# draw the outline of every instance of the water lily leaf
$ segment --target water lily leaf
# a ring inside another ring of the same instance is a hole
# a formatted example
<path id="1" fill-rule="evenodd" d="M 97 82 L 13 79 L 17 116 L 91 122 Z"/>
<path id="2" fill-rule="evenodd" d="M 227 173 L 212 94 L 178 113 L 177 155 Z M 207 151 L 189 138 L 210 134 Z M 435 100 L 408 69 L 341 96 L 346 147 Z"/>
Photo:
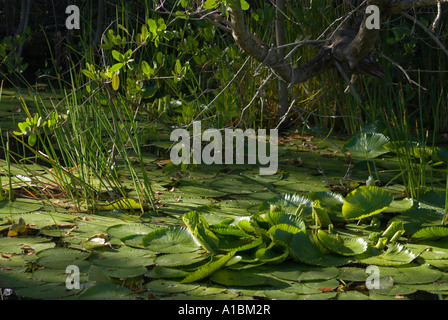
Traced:
<path id="1" fill-rule="evenodd" d="M 19 198 L 14 201 L 6 200 L 0 201 L 0 215 L 3 214 L 9 214 L 7 215 L 23 213 L 34 211 L 41 209 L 43 205 L 41 201 L 39 201 L 31 199 L 25 199 Z"/>
<path id="2" fill-rule="evenodd" d="M 215 261 L 205 265 L 201 267 L 197 270 L 189 275 L 180 282 L 184 283 L 189 283 L 198 281 L 203 279 L 211 275 L 225 266 L 228 261 L 235 255 L 235 251 L 233 251 L 221 258 Z"/>
<path id="3" fill-rule="evenodd" d="M 272 238 L 274 241 L 282 243 L 288 246 L 289 246 L 293 236 L 297 233 L 301 232 L 303 231 L 294 226 L 286 224 L 278 224 L 273 226 L 269 229 L 267 233 L 272 236 Z"/>
<path id="4" fill-rule="evenodd" d="M 111 268 L 128 266 L 127 267 L 149 266 L 154 264 L 154 259 L 155 255 L 147 250 L 136 249 L 127 247 L 120 247 L 122 248 L 106 251 L 96 252 L 91 255 L 89 259 L 90 262 L 98 266 L 111 267 Z"/>
<path id="5" fill-rule="evenodd" d="M 365 132 L 356 135 L 352 137 L 344 144 L 344 148 L 350 151 L 352 155 L 355 155 L 364 158 L 371 159 L 383 154 L 389 152 L 389 150 L 385 148 L 385 144 L 389 142 L 389 138 L 387 138 L 384 134 L 371 132 Z"/>
<path id="6" fill-rule="evenodd" d="M 412 289 L 417 290 L 427 291 L 433 293 L 445 293 L 448 289 L 448 277 L 446 273 L 442 273 L 444 274 L 436 281 L 431 283 L 421 284 L 403 284 L 402 286 Z"/>
<path id="7" fill-rule="evenodd" d="M 425 208 L 433 209 L 441 211 L 444 211 L 445 207 L 446 197 L 446 192 L 444 191 L 438 191 L 430 190 L 421 195 L 419 199 L 420 205 L 420 207 Z"/>
<path id="8" fill-rule="evenodd" d="M 327 233 L 319 229 L 318 234 L 318 238 L 321 244 L 329 250 L 335 253 L 348 256 L 361 254 L 366 251 L 367 247 L 367 242 L 361 238 L 354 238 L 341 235 L 337 234 L 334 236 Z"/>
<path id="9" fill-rule="evenodd" d="M 188 271 L 186 271 L 174 268 L 166 267 L 155 267 L 152 269 L 152 273 L 148 276 L 160 278 L 184 278 L 190 274 Z"/>
<path id="10" fill-rule="evenodd" d="M 77 289 L 67 290 L 65 283 L 65 274 L 62 279 L 59 283 L 47 283 L 40 285 L 38 289 L 34 287 L 19 288 L 14 292 L 19 296 L 24 297 L 32 299 L 45 300 L 60 300 L 64 298 L 73 296 L 81 292 L 81 289 Z"/>
<path id="11" fill-rule="evenodd" d="M 420 230 L 416 232 L 412 235 L 412 240 L 418 241 L 429 240 L 437 240 L 443 238 L 448 237 L 448 228 L 440 226 L 434 226 L 432 227 L 427 227 Z"/>
<path id="12" fill-rule="evenodd" d="M 361 186 L 351 192 L 346 197 L 342 209 L 342 213 L 345 218 L 350 220 L 366 218 L 382 212 L 388 208 L 394 199 L 391 194 L 376 186 Z"/>
<path id="13" fill-rule="evenodd" d="M 384 212 L 392 212 L 397 213 L 404 212 L 410 209 L 415 205 L 415 201 L 413 199 L 409 198 L 404 198 L 406 199 L 397 200 L 393 200 L 391 204 Z"/>
<path id="14" fill-rule="evenodd" d="M 176 293 L 187 292 L 191 290 L 195 289 L 199 287 L 199 284 L 181 283 L 176 281 L 166 280 L 162 279 L 164 280 L 154 280 L 146 284 L 145 283 L 145 287 L 151 291 L 153 291 L 159 293 L 171 294 Z"/>
<path id="15" fill-rule="evenodd" d="M 416 209 L 411 209 L 398 215 L 391 219 L 391 221 L 402 221 L 405 231 L 409 234 L 413 234 L 422 228 L 434 226 L 439 226 L 443 220 L 444 214 L 436 210 L 419 208 L 414 208 Z"/>
<path id="16" fill-rule="evenodd" d="M 290 249 L 290 255 L 297 261 L 312 265 L 325 266 L 335 266 L 342 265 L 348 263 L 351 259 L 347 257 L 333 255 L 331 254 L 325 254 L 321 251 L 313 244 L 308 235 L 302 232 L 298 232 L 292 237 Z"/>
<path id="17" fill-rule="evenodd" d="M 335 267 L 325 267 L 307 266 L 295 263 L 284 263 L 278 266 L 277 265 L 275 271 L 271 272 L 272 275 L 280 279 L 291 281 L 308 281 L 327 280 L 335 278 L 340 274 L 339 269 Z"/>
<path id="18" fill-rule="evenodd" d="M 142 265 L 126 266 L 125 264 L 125 267 L 104 267 L 104 265 L 101 269 L 104 274 L 109 277 L 114 278 L 124 279 L 129 278 L 134 278 L 142 275 L 146 273 L 147 271 L 146 267 Z"/>
<path id="19" fill-rule="evenodd" d="M 106 229 L 107 234 L 108 234 L 113 237 L 119 238 L 119 239 L 132 235 L 145 235 L 149 233 L 150 232 L 154 231 L 154 227 L 151 227 L 141 223 L 139 224 L 122 224 L 114 225 Z"/>
<path id="20" fill-rule="evenodd" d="M 79 261 L 83 261 L 89 257 L 89 253 L 77 250 L 62 247 L 58 248 L 51 248 L 41 251 L 36 254 L 38 257 L 37 264 L 48 268 L 60 269 L 65 268 L 69 265 L 76 265 Z"/>
<path id="21" fill-rule="evenodd" d="M 166 254 L 156 257 L 154 261 L 156 265 L 160 266 L 171 267 L 187 266 L 204 260 L 210 257 L 209 256 L 201 253 L 197 253 L 191 252 L 193 253 L 180 253 Z"/>
<path id="22" fill-rule="evenodd" d="M 262 191 L 268 188 L 273 188 L 270 184 L 260 180 L 254 179 L 249 175 L 228 175 L 224 177 L 216 179 L 210 183 L 210 188 L 224 192 L 232 194 L 248 194 L 259 191 Z"/>
<path id="23" fill-rule="evenodd" d="M 162 228 L 151 232 L 142 238 L 142 245 L 146 248 L 150 250 L 155 252 L 166 253 L 173 253 L 192 252 L 198 250 L 200 247 L 194 239 L 191 234 L 189 230 L 185 228 Z"/>
<path id="24" fill-rule="evenodd" d="M 267 278 L 252 271 L 248 270 L 237 270 L 221 269 L 213 274 L 210 278 L 213 282 L 223 285 L 228 286 L 247 286 L 268 285 Z"/>
<path id="25" fill-rule="evenodd" d="M 6 254 L 20 254 L 24 251 L 28 249 L 32 249 L 37 252 L 43 250 L 54 247 L 54 242 L 47 241 L 47 239 L 39 237 L 5 237 L 0 239 L 0 252 Z"/>
<path id="26" fill-rule="evenodd" d="M 291 214 L 304 215 L 310 215 L 312 211 L 312 200 L 309 198 L 303 195 L 287 193 L 288 194 L 282 194 L 272 199 L 265 201 L 259 205 L 258 210 L 261 212 L 270 212 L 271 205 L 281 207 L 283 211 Z"/>
<path id="27" fill-rule="evenodd" d="M 225 238 L 221 238 L 220 243 L 220 249 L 226 251 L 244 251 L 252 249 L 257 247 L 263 244 L 263 239 L 261 238 L 242 238 L 240 239 L 227 237 Z"/>
<path id="28" fill-rule="evenodd" d="M 293 226 L 301 230 L 305 230 L 306 226 L 303 220 L 299 216 L 282 212 L 268 212 L 264 217 L 265 220 L 272 226 L 280 224 L 285 224 Z"/>
<path id="29" fill-rule="evenodd" d="M 256 258 L 260 261 L 264 263 L 273 264 L 277 264 L 281 263 L 287 259 L 289 255 L 289 252 L 288 247 L 282 244 L 273 242 L 266 248 L 262 248 L 257 250 L 255 254 Z"/>
<path id="30" fill-rule="evenodd" d="M 368 257 L 363 259 L 359 259 L 362 263 L 375 265 L 382 266 L 391 266 L 404 265 L 409 263 L 415 259 L 416 255 L 406 247 L 398 243 L 394 243 L 383 253 Z"/>
<path id="31" fill-rule="evenodd" d="M 344 199 L 342 195 L 329 191 L 320 191 L 318 192 L 313 192 L 307 195 L 308 197 L 314 201 L 318 200 L 320 201 L 320 205 L 327 210 L 329 214 L 337 214 L 341 212 L 342 206 L 344 202 Z"/>
<path id="32" fill-rule="evenodd" d="M 431 283 L 436 281 L 444 274 L 440 271 L 430 267 L 426 264 L 423 265 L 418 265 L 391 267 L 380 267 L 379 270 L 381 277 L 387 276 L 391 276 L 393 278 L 393 282 L 399 284 L 418 284 Z"/>
<path id="33" fill-rule="evenodd" d="M 125 287 L 111 282 L 104 283 L 99 283 L 93 286 L 88 288 L 77 297 L 81 300 L 130 300 L 135 299 L 135 295 L 132 291 Z"/>
<path id="34" fill-rule="evenodd" d="M 209 225 L 199 212 L 195 211 L 191 211 L 185 214 L 184 214 L 182 218 L 185 224 L 190 231 L 196 242 L 200 244 L 207 252 L 214 253 L 218 250 L 219 238 L 210 230 Z"/>

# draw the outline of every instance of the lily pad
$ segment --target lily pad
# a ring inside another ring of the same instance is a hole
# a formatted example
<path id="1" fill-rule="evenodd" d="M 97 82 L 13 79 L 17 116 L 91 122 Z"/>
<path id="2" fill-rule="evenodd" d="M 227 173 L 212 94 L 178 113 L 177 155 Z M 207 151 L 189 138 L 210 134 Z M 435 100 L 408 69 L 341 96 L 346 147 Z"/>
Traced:
<path id="1" fill-rule="evenodd" d="M 0 216 L 3 214 L 9 215 L 30 212 L 35 211 L 41 209 L 43 206 L 42 202 L 37 200 L 29 199 L 24 199 L 20 198 L 13 201 L 6 200 L 0 201 Z"/>
<path id="2" fill-rule="evenodd" d="M 303 232 L 298 232 L 292 237 L 290 251 L 291 256 L 297 261 L 312 265 L 325 266 L 337 266 L 347 264 L 351 259 L 347 257 L 339 256 L 331 254 L 325 254 L 316 247 L 311 241 L 308 235 Z"/>
<path id="3" fill-rule="evenodd" d="M 268 283 L 266 277 L 260 275 L 249 270 L 236 270 L 222 269 L 213 274 L 210 278 L 212 281 L 218 284 L 228 286 L 250 286 L 267 285 Z"/>
<path id="4" fill-rule="evenodd" d="M 193 264 L 204 260 L 209 257 L 205 254 L 201 253 L 197 253 L 191 252 L 193 253 L 178 253 L 166 254 L 156 257 L 154 261 L 156 265 L 160 266 L 171 267 L 185 266 Z"/>
<path id="5" fill-rule="evenodd" d="M 335 253 L 347 256 L 356 255 L 361 254 L 366 251 L 367 247 L 367 242 L 361 238 L 355 238 L 341 235 L 337 234 L 334 236 L 323 231 L 319 229 L 318 234 L 318 238 L 321 244 L 329 250 Z"/>
<path id="6" fill-rule="evenodd" d="M 109 235 L 114 237 L 121 238 L 119 239 L 132 235 L 145 235 L 149 233 L 150 232 L 154 231 L 155 228 L 144 224 L 119 224 L 110 227 L 106 230 Z"/>
<path id="7" fill-rule="evenodd" d="M 392 195 L 380 188 L 375 186 L 361 186 L 349 193 L 345 199 L 342 209 L 342 213 L 345 218 L 350 220 L 366 218 L 380 213 L 389 207 L 393 200 Z"/>
<path id="8" fill-rule="evenodd" d="M 394 243 L 384 252 L 380 254 L 374 255 L 360 260 L 361 263 L 381 266 L 395 266 L 408 264 L 416 258 L 416 256 L 413 252 L 402 245 L 397 243 Z"/>
<path id="9" fill-rule="evenodd" d="M 297 194 L 290 193 L 288 194 L 282 194 L 272 199 L 266 201 L 261 204 L 258 209 L 261 212 L 270 212 L 271 205 L 281 207 L 284 212 L 292 214 L 303 215 L 310 215 L 312 212 L 312 200 L 308 197 Z"/>
<path id="10" fill-rule="evenodd" d="M 146 284 L 145 283 L 145 287 L 151 291 L 153 291 L 159 293 L 171 294 L 185 292 L 198 288 L 199 286 L 198 284 L 194 284 L 182 283 L 176 281 L 166 280 L 162 279 L 164 280 L 154 280 Z"/>
<path id="11" fill-rule="evenodd" d="M 271 272 L 272 275 L 280 279 L 292 281 L 309 281 L 326 280 L 334 278 L 339 275 L 339 269 L 335 267 L 325 267 L 307 266 L 295 263 L 284 263 L 276 267 L 276 271 Z"/>
<path id="12" fill-rule="evenodd" d="M 389 138 L 384 135 L 380 133 L 370 132 L 366 132 L 358 134 L 352 137 L 344 144 L 344 148 L 350 151 L 352 155 L 364 158 L 371 159 L 383 154 L 389 152 L 389 150 L 385 148 L 385 144 L 389 142 Z"/>
<path id="13" fill-rule="evenodd" d="M 412 240 L 417 241 L 432 240 L 436 240 L 448 237 L 448 228 L 440 226 L 435 226 L 431 227 L 428 227 L 421 229 L 413 234 L 412 236 Z"/>
<path id="14" fill-rule="evenodd" d="M 197 250 L 201 247 L 195 240 L 187 228 L 166 228 L 164 229 L 159 229 L 149 233 L 142 238 L 142 245 L 146 248 L 150 250 L 155 252 L 166 253 L 173 253 L 192 252 Z"/>
<path id="15" fill-rule="evenodd" d="M 79 261 L 83 261 L 89 257 L 89 253 L 84 252 L 77 250 L 62 247 L 58 248 L 52 248 L 41 251 L 37 253 L 38 258 L 37 263 L 42 266 L 49 268 L 60 269 L 65 268 L 69 265 L 76 265 Z"/>

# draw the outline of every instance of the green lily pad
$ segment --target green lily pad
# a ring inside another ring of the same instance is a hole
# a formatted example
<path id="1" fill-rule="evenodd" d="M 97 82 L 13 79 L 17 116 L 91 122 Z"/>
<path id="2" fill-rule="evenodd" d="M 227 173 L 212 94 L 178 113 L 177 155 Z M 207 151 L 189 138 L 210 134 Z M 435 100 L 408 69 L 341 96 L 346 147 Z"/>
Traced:
<path id="1" fill-rule="evenodd" d="M 192 252 L 190 253 L 178 253 L 166 254 L 156 257 L 154 261 L 156 265 L 160 266 L 171 267 L 185 266 L 193 264 L 204 260 L 208 258 L 207 254 Z"/>
<path id="2" fill-rule="evenodd" d="M 339 256 L 331 254 L 325 254 L 321 251 L 313 244 L 308 235 L 303 232 L 298 232 L 292 237 L 290 249 L 290 253 L 293 258 L 297 261 L 312 265 L 325 266 L 336 266 L 346 264 L 352 259 L 348 257 Z"/>
<path id="3" fill-rule="evenodd" d="M 341 235 L 337 234 L 334 236 L 323 231 L 319 229 L 318 234 L 318 238 L 321 244 L 329 250 L 335 253 L 347 256 L 356 255 L 361 254 L 366 251 L 367 247 L 367 242 L 361 238 L 355 238 Z"/>
<path id="4" fill-rule="evenodd" d="M 159 293 L 171 294 L 185 292 L 195 289 L 199 287 L 199 284 L 194 284 L 175 282 L 177 281 L 166 280 L 162 279 L 164 280 L 154 280 L 150 282 L 145 284 L 145 287 L 151 291 Z"/>
<path id="5" fill-rule="evenodd" d="M 266 277 L 260 275 L 249 270 L 236 270 L 222 269 L 211 275 L 210 279 L 214 282 L 221 285 L 230 286 L 242 286 L 240 287 L 250 286 L 267 285 L 268 283 Z"/>
<path id="6" fill-rule="evenodd" d="M 233 194 L 249 194 L 254 192 L 266 190 L 268 188 L 274 188 L 270 184 L 264 181 L 260 181 L 251 177 L 250 175 L 228 175 L 223 178 L 219 178 L 214 180 L 210 183 L 210 188 L 223 192 Z"/>
<path id="7" fill-rule="evenodd" d="M 109 227 L 106 231 L 110 236 L 115 237 L 120 239 L 131 235 L 145 235 L 155 230 L 155 228 L 144 224 L 120 224 Z"/>
<path id="8" fill-rule="evenodd" d="M 201 247 L 195 240 L 187 228 L 166 228 L 162 229 L 158 229 L 154 231 L 149 233 L 142 238 L 142 245 L 146 248 L 150 250 L 155 252 L 166 253 L 179 253 L 192 252 L 197 250 Z"/>
<path id="9" fill-rule="evenodd" d="M 366 218 L 380 213 L 389 207 L 393 200 L 392 195 L 380 188 L 375 186 L 361 186 L 351 192 L 346 197 L 342 209 L 342 213 L 345 218 L 350 220 Z"/>
<path id="10" fill-rule="evenodd" d="M 394 243 L 384 252 L 380 254 L 375 255 L 365 258 L 359 258 L 360 262 L 367 264 L 382 266 L 391 266 L 404 265 L 409 263 L 415 259 L 416 255 L 411 251 L 404 246 L 398 243 Z"/>
<path id="11" fill-rule="evenodd" d="M 83 300 L 131 300 L 135 299 L 136 295 L 132 291 L 125 287 L 114 283 L 107 282 L 105 283 L 99 283 L 93 286 L 88 288 L 79 295 L 77 297 L 78 299 Z"/>
<path id="12" fill-rule="evenodd" d="M 259 205 L 258 210 L 261 212 L 270 212 L 271 206 L 281 207 L 284 212 L 292 214 L 305 215 L 310 215 L 312 212 L 312 200 L 308 197 L 297 194 L 293 194 L 282 194 L 272 199 L 265 201 Z"/>
<path id="13" fill-rule="evenodd" d="M 270 273 L 274 276 L 280 279 L 292 281 L 309 281 L 326 280 L 334 278 L 338 276 L 340 272 L 338 268 L 334 267 L 325 267 L 307 266 L 295 263 L 283 263 L 283 264 L 276 266 L 276 270 Z"/>
<path id="14" fill-rule="evenodd" d="M 440 271 L 432 268 L 425 264 L 425 265 L 390 267 L 379 267 L 379 273 L 381 277 L 386 276 L 390 276 L 393 278 L 393 282 L 399 284 L 418 284 L 431 283 L 437 281 L 444 274 Z"/>
<path id="15" fill-rule="evenodd" d="M 30 212 L 35 211 L 41 209 L 43 206 L 42 202 L 37 200 L 29 199 L 24 199 L 20 198 L 13 201 L 6 200 L 0 201 L 0 216 L 4 214 L 9 215 Z"/>
<path id="16" fill-rule="evenodd" d="M 89 257 L 89 253 L 84 252 L 77 250 L 62 247 L 58 248 L 52 248 L 40 251 L 37 254 L 38 257 L 37 264 L 48 268 L 61 269 L 65 268 L 69 265 L 76 265 L 77 263 L 86 259 Z"/>
<path id="17" fill-rule="evenodd" d="M 392 212 L 397 213 L 404 212 L 410 209 L 415 205 L 415 201 L 413 199 L 409 198 L 404 198 L 406 199 L 397 200 L 393 200 L 389 207 L 383 212 Z"/>
<path id="18" fill-rule="evenodd" d="M 143 250 L 126 247 L 122 247 L 122 248 L 92 253 L 89 259 L 90 262 L 98 266 L 113 267 L 125 267 L 123 266 L 131 267 L 148 266 L 154 264 L 154 259 L 155 255 L 147 250 Z"/>
<path id="19" fill-rule="evenodd" d="M 431 226 L 433 227 L 428 227 L 421 229 L 413 234 L 412 236 L 412 240 L 417 241 L 432 240 L 436 240 L 448 237 L 448 228 L 440 226 Z"/>
<path id="20" fill-rule="evenodd" d="M 413 234 L 419 230 L 426 227 L 436 226 L 440 226 L 441 222 L 443 221 L 444 215 L 440 212 L 436 210 L 419 208 L 415 208 L 402 213 L 391 219 L 390 221 L 402 221 L 405 231 L 409 234 Z"/>
<path id="21" fill-rule="evenodd" d="M 344 144 L 344 148 L 349 151 L 354 155 L 363 158 L 372 159 L 390 151 L 384 147 L 390 140 L 386 136 L 380 133 L 369 132 L 365 132 L 359 134 L 352 137 Z"/>

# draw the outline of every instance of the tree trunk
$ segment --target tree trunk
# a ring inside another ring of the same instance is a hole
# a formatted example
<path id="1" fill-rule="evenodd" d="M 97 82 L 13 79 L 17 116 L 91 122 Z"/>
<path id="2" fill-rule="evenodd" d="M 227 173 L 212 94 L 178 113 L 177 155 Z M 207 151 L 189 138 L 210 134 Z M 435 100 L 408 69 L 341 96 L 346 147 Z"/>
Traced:
<path id="1" fill-rule="evenodd" d="M 285 11 L 285 0 L 277 0 L 276 7 L 276 20 L 275 24 L 276 30 L 276 41 L 277 47 L 282 47 L 285 43 L 285 32 L 283 23 Z M 286 116 L 289 104 L 289 100 L 288 85 L 284 80 L 278 79 L 279 90 L 278 95 L 278 114 L 279 120 Z M 285 57 L 286 53 L 286 47 L 276 49 L 281 57 Z M 287 121 L 286 118 L 283 122 L 284 125 L 287 125 Z"/>

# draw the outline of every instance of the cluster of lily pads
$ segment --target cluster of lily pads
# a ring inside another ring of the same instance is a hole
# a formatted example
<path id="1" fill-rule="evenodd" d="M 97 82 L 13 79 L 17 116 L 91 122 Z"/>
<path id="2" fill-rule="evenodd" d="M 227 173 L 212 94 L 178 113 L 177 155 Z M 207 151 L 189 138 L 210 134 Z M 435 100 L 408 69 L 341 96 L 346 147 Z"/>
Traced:
<path id="1" fill-rule="evenodd" d="M 171 218 L 160 223 L 163 217 L 140 217 L 127 222 L 112 217 L 92 215 L 84 219 L 77 218 L 76 225 L 65 220 L 68 216 L 56 214 L 52 217 L 37 212 L 21 215 L 27 222 L 10 229 L 19 235 L 10 234 L 0 241 L 1 262 L 0 287 L 14 289 L 18 296 L 43 299 L 133 299 L 137 298 L 170 299 L 404 299 L 417 292 L 430 292 L 443 296 L 448 293 L 448 241 L 448 229 L 442 226 L 441 194 L 430 192 L 418 203 L 410 199 L 395 200 L 387 191 L 375 186 L 360 186 L 344 197 L 328 191 L 313 192 L 306 195 L 284 194 L 262 202 L 256 214 L 233 216 L 216 215 L 206 210 L 188 212 L 182 215 L 182 225 Z M 41 223 L 43 218 L 59 220 L 54 222 L 61 230 L 40 227 L 40 237 L 21 236 L 22 228 Z M 67 289 L 68 266 L 76 266 L 80 272 L 80 289 Z M 369 265 L 377 267 L 377 286 L 366 291 Z M 93 230 L 103 233 L 92 235 Z"/>

